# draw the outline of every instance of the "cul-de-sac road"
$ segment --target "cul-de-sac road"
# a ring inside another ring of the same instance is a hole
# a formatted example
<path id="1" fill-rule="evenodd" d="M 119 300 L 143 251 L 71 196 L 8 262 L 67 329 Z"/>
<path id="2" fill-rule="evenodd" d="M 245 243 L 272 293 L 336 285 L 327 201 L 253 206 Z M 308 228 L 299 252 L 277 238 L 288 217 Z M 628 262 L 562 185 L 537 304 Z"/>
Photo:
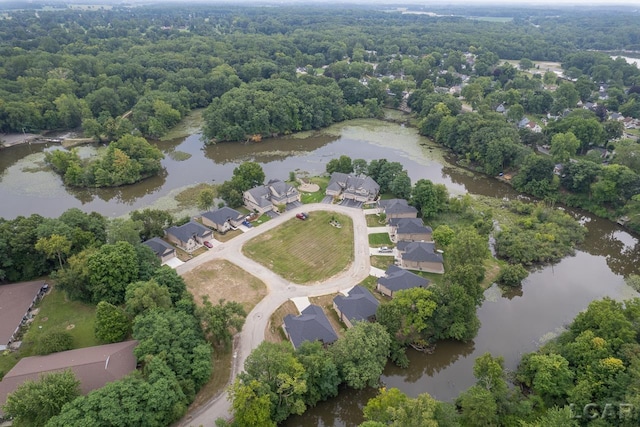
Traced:
<path id="1" fill-rule="evenodd" d="M 350 288 L 364 280 L 370 274 L 370 256 L 366 220 L 363 210 L 328 204 L 309 204 L 283 214 L 224 243 L 213 247 L 205 253 L 179 266 L 176 270 L 180 276 L 203 264 L 218 259 L 225 259 L 237 265 L 264 282 L 267 288 L 267 294 L 248 315 L 241 332 L 235 341 L 233 366 L 231 376 L 231 382 L 244 366 L 244 362 L 252 350 L 264 340 L 264 335 L 270 317 L 275 310 L 290 298 L 316 296 L 328 294 Z M 249 240 L 282 224 L 303 210 L 307 212 L 320 211 L 332 211 L 349 216 L 353 220 L 354 236 L 354 261 L 347 270 L 323 282 L 307 285 L 299 285 L 286 280 L 262 265 L 242 255 L 242 246 Z M 216 419 L 221 417 L 227 419 L 231 417 L 231 406 L 226 391 L 183 419 L 178 425 L 183 426 L 196 426 L 214 427 Z"/>

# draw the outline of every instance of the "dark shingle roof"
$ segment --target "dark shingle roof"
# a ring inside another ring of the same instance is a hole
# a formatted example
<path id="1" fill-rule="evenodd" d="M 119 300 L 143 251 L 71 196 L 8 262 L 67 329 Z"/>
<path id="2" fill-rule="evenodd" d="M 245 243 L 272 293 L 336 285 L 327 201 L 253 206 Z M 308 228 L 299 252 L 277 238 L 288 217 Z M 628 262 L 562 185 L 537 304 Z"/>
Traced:
<path id="1" fill-rule="evenodd" d="M 348 318 L 351 322 L 358 321 L 365 321 L 376 314 L 377 309 L 379 302 L 369 291 L 361 286 L 356 285 L 349 291 L 348 296 L 339 295 L 335 297 L 333 301 L 342 314 Z"/>
<path id="2" fill-rule="evenodd" d="M 267 186 L 261 185 L 262 186 L 255 187 L 248 190 L 247 191 L 253 198 L 260 207 L 264 207 L 268 206 L 272 204 L 270 200 L 270 192 Z"/>
<path id="3" fill-rule="evenodd" d="M 166 232 L 178 238 L 181 242 L 186 242 L 194 236 L 202 237 L 208 234 L 211 234 L 211 230 L 196 222 L 191 221 L 181 226 L 174 226 L 167 229 Z"/>
<path id="4" fill-rule="evenodd" d="M 403 260 L 419 262 L 443 262 L 443 258 L 441 254 L 435 252 L 435 244 L 430 242 L 412 242 L 400 241 L 397 245 L 398 250 L 402 252 L 402 258 Z"/>
<path id="5" fill-rule="evenodd" d="M 290 314 L 284 317 L 284 321 L 285 327 L 295 348 L 298 348 L 303 341 L 314 341 L 319 340 L 326 344 L 333 343 L 338 338 L 321 307 L 314 305 L 310 305 L 303 310 L 299 316 L 294 316 Z"/>
<path id="6" fill-rule="evenodd" d="M 413 234 L 428 233 L 432 233 L 431 227 L 425 226 L 421 218 L 394 218 L 390 220 L 390 225 L 396 226 L 396 234 Z"/>
<path id="7" fill-rule="evenodd" d="M 153 250 L 156 255 L 162 257 L 176 250 L 175 248 L 157 236 L 153 238 L 148 240 L 142 243 L 144 244 Z"/>
<path id="8" fill-rule="evenodd" d="M 393 292 L 419 287 L 428 287 L 430 281 L 409 271 L 403 269 L 395 265 L 390 265 L 386 271 L 384 277 L 379 278 L 377 282 Z"/>
<path id="9" fill-rule="evenodd" d="M 28 282 L 0 285 L 0 345 L 7 345 L 12 336 L 43 286 L 44 281 Z"/>
<path id="10" fill-rule="evenodd" d="M 224 225 L 224 223 L 230 220 L 237 221 L 241 219 L 243 215 L 239 212 L 229 207 L 223 207 L 215 211 L 204 212 L 201 216 L 208 219 L 214 223 L 218 225 Z"/>
<path id="11" fill-rule="evenodd" d="M 391 199 L 387 200 L 380 200 L 379 204 L 384 210 L 387 215 L 407 213 L 417 214 L 417 209 L 414 207 L 408 204 L 407 200 L 403 199 Z"/>

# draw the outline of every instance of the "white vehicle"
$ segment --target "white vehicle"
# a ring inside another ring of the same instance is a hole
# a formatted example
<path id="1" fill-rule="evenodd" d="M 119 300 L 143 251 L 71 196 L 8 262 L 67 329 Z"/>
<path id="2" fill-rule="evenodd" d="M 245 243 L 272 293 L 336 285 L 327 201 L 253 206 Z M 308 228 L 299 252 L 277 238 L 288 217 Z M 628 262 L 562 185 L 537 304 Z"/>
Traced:
<path id="1" fill-rule="evenodd" d="M 393 252 L 393 249 L 386 246 L 382 246 L 384 247 L 380 247 L 378 251 L 380 253 L 389 253 Z"/>

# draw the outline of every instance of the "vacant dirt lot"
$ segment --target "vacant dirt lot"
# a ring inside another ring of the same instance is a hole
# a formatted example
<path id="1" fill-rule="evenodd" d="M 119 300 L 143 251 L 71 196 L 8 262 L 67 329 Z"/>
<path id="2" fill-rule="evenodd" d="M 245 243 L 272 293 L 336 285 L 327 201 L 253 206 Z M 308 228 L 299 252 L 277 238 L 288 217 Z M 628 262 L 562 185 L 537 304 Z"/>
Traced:
<path id="1" fill-rule="evenodd" d="M 215 260 L 196 268 L 192 271 L 183 276 L 189 290 L 194 296 L 197 303 L 201 304 L 203 295 L 208 295 L 212 303 L 216 304 L 219 299 L 240 302 L 248 313 L 267 293 L 266 288 L 263 282 L 230 262 L 223 260 Z"/>

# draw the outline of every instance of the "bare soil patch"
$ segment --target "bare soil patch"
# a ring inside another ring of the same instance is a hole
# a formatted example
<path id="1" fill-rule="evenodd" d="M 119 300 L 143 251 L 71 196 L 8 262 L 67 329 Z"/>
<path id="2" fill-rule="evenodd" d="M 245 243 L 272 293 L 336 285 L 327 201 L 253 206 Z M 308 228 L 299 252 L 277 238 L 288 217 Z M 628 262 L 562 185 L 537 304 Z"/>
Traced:
<path id="1" fill-rule="evenodd" d="M 214 305 L 219 300 L 234 301 L 242 304 L 247 313 L 268 293 L 263 282 L 232 263 L 225 260 L 215 260 L 200 266 L 183 276 L 187 286 L 198 304 L 202 304 L 202 296 L 207 295 Z"/>
<path id="2" fill-rule="evenodd" d="M 282 326 L 284 322 L 283 318 L 289 314 L 296 316 L 300 314 L 295 305 L 291 300 L 288 300 L 275 311 L 272 315 L 265 331 L 265 341 L 277 343 L 277 342 L 281 342 L 286 340 Z"/>

